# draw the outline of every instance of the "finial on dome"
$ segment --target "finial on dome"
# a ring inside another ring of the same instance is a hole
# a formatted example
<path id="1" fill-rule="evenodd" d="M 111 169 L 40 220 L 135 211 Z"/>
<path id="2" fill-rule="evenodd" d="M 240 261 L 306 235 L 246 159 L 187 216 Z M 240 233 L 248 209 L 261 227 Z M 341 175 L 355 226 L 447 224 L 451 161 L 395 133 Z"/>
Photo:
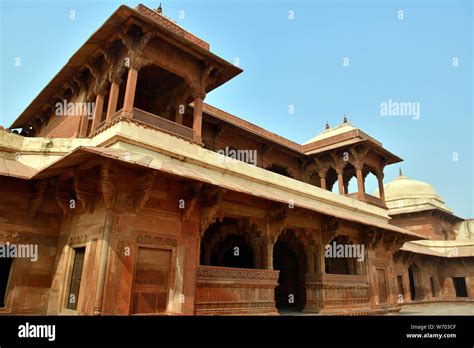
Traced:
<path id="1" fill-rule="evenodd" d="M 346 124 L 348 123 L 348 120 L 345 114 L 344 115 L 343 123 Z"/>
<path id="2" fill-rule="evenodd" d="M 327 130 L 331 128 L 330 127 L 328 121 L 326 121 L 325 129 Z"/>
<path id="3" fill-rule="evenodd" d="M 400 166 L 399 171 L 399 176 L 403 176 L 402 169 Z"/>
<path id="4" fill-rule="evenodd" d="M 156 12 L 160 13 L 161 15 L 162 13 L 162 6 L 160 1 L 160 4 L 158 8 L 157 7 Z"/>

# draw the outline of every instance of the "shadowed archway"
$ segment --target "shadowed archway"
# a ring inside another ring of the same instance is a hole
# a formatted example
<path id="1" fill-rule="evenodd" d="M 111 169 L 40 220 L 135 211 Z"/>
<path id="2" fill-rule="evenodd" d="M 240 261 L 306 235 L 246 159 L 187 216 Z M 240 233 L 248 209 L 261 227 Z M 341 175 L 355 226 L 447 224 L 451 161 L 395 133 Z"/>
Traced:
<path id="1" fill-rule="evenodd" d="M 274 246 L 273 255 L 273 268 L 280 271 L 278 285 L 275 290 L 275 299 L 277 310 L 294 310 L 299 311 L 303 310 L 306 303 L 305 274 L 306 274 L 306 257 L 303 244 L 298 240 L 294 232 L 290 228 L 280 235 Z"/>

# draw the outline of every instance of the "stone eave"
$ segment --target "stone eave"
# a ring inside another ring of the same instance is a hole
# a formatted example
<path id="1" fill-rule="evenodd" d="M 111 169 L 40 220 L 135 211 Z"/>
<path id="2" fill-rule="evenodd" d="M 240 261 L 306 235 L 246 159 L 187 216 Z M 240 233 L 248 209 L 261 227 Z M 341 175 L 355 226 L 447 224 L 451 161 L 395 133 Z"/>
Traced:
<path id="1" fill-rule="evenodd" d="M 430 204 L 423 204 L 425 205 L 414 207 L 402 208 L 392 209 L 388 209 L 389 216 L 396 216 L 408 214 L 419 213 L 432 212 L 440 215 L 446 218 L 460 221 L 464 221 L 464 219 L 455 215 L 450 211 L 444 210 L 437 206 Z"/>
<path id="2" fill-rule="evenodd" d="M 86 153 L 109 157 L 126 163 L 139 165 L 158 170 L 168 174 L 196 180 L 236 191 L 286 204 L 293 200 L 295 206 L 331 216 L 403 234 L 414 239 L 423 237 L 418 234 L 390 224 L 386 210 L 343 196 L 316 187 L 266 170 L 240 161 L 232 161 L 228 163 L 223 163 L 221 155 L 171 135 L 160 132 L 160 136 L 156 137 L 157 130 L 148 129 L 131 122 L 118 122 L 92 139 L 94 147 L 81 147 L 51 164 L 31 179 L 37 179 L 57 174 L 66 167 L 74 165 L 75 158 L 80 159 Z M 108 148 L 102 148 L 103 144 L 107 144 Z"/>
<path id="3" fill-rule="evenodd" d="M 432 240 L 420 240 L 414 241 L 406 242 L 400 250 L 414 253 L 434 256 L 447 258 L 470 257 L 474 257 L 474 241 L 470 240 L 463 241 L 463 240 L 444 241 Z"/>

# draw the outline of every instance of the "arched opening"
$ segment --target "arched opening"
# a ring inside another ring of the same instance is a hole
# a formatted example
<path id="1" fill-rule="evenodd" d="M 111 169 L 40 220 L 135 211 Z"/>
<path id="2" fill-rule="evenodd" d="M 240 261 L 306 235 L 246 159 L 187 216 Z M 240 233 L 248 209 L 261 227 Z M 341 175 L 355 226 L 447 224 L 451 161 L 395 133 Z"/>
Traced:
<path id="1" fill-rule="evenodd" d="M 347 236 L 338 236 L 325 246 L 325 274 L 361 275 L 366 274 L 366 262 L 365 264 L 366 256 L 365 247 L 361 244 L 352 243 Z"/>
<path id="2" fill-rule="evenodd" d="M 306 257 L 303 245 L 296 237 L 292 230 L 285 230 L 279 237 L 274 246 L 273 253 L 273 268 L 280 271 L 278 281 L 278 285 L 275 289 L 275 299 L 277 310 L 291 310 L 302 311 L 306 303 L 305 275 L 306 273 Z"/>
<path id="3" fill-rule="evenodd" d="M 155 115 L 174 121 L 173 109 L 176 98 L 175 94 L 177 90 L 185 85 L 184 79 L 156 65 L 149 65 L 140 69 L 138 76 L 135 99 L 134 103 L 137 108 Z"/>
<path id="4" fill-rule="evenodd" d="M 200 265 L 242 268 L 254 268 L 254 252 L 249 240 L 250 236 L 244 229 L 240 228 L 236 219 L 224 218 L 223 221 L 211 224 L 206 231 L 201 241 L 200 261 Z"/>
<path id="5" fill-rule="evenodd" d="M 326 186 L 327 190 L 335 193 L 339 193 L 338 186 L 337 184 L 338 178 L 336 170 L 333 168 L 331 167 L 327 170 L 326 175 Z"/>
<path id="6" fill-rule="evenodd" d="M 358 190 L 357 182 L 356 173 L 355 167 L 350 163 L 347 163 L 344 169 L 344 194 L 349 194 L 356 193 Z"/>
<path id="7" fill-rule="evenodd" d="M 125 95 L 127 82 L 128 80 L 128 74 L 126 70 L 122 77 L 122 82 L 120 83 L 118 96 L 117 101 L 117 105 L 116 109 L 117 111 L 122 109 L 124 104 Z"/>
<path id="8" fill-rule="evenodd" d="M 347 187 L 347 192 L 345 193 L 350 194 L 356 193 L 358 192 L 357 179 L 355 176 L 353 176 L 348 180 Z"/>
<path id="9" fill-rule="evenodd" d="M 253 254 L 251 246 L 246 241 L 242 235 L 228 234 L 223 240 L 216 244 L 211 252 L 211 266 L 216 266 L 242 268 L 253 268 Z"/>
<path id="10" fill-rule="evenodd" d="M 377 190 L 378 188 L 378 182 L 377 178 L 375 174 L 376 173 L 373 169 L 369 167 L 364 165 L 363 171 L 364 173 L 364 184 L 365 192 L 373 192 Z"/>

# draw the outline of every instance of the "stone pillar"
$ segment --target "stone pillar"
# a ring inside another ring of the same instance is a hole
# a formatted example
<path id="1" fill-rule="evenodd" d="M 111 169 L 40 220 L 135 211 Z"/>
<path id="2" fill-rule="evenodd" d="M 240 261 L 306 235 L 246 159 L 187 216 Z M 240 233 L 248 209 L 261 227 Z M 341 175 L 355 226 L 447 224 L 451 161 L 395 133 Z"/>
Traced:
<path id="1" fill-rule="evenodd" d="M 362 201 L 364 198 L 364 185 L 362 171 L 362 165 L 357 165 L 355 166 L 356 170 L 357 182 L 358 187 L 358 191 L 357 198 Z"/>
<path id="2" fill-rule="evenodd" d="M 383 182 L 384 174 L 383 172 L 379 172 L 381 173 L 377 173 L 378 186 L 379 190 L 379 196 L 382 201 L 385 202 L 385 198 Z"/>
<path id="3" fill-rule="evenodd" d="M 338 169 L 337 172 L 338 180 L 338 184 L 339 194 L 343 195 L 345 193 L 344 190 L 343 173 L 343 169 Z"/>
<path id="4" fill-rule="evenodd" d="M 203 98 L 199 96 L 195 98 L 194 103 L 193 125 L 194 135 L 194 139 L 196 142 L 201 143 L 202 141 L 202 118 Z"/>
<path id="5" fill-rule="evenodd" d="M 272 270 L 273 268 L 273 250 L 275 242 L 274 238 L 270 237 L 271 236 L 267 236 L 263 238 L 263 245 L 262 252 L 263 250 L 262 261 L 262 265 L 261 265 L 263 269 L 268 269 Z"/>
<path id="6" fill-rule="evenodd" d="M 86 108 L 82 108 L 81 112 L 79 116 L 81 117 L 78 132 L 78 137 L 82 138 L 87 136 L 87 132 L 89 121 L 89 119 L 94 116 L 93 115 L 89 115 L 88 112 L 89 108 L 87 106 Z M 88 103 L 88 101 L 84 98 L 83 97 L 83 102 Z"/>
<path id="7" fill-rule="evenodd" d="M 113 220 L 113 211 L 108 210 L 106 214 L 106 219 L 104 229 L 100 246 L 100 256 L 98 274 L 97 284 L 94 301 L 94 306 L 93 315 L 97 316 L 102 314 L 103 301 L 108 260 L 110 237 L 110 233 L 112 228 Z"/>
<path id="8" fill-rule="evenodd" d="M 125 116 L 133 118 L 133 112 L 134 102 L 136 87 L 138 76 L 138 69 L 131 67 L 128 72 L 128 76 L 124 100 L 124 104 L 123 109 Z"/>
<path id="9" fill-rule="evenodd" d="M 109 95 L 109 99 L 107 108 L 106 121 L 110 120 L 111 115 L 115 113 L 117 108 L 117 104 L 120 85 L 118 81 L 114 80 L 111 84 Z"/>
<path id="10" fill-rule="evenodd" d="M 313 313 L 317 313 L 321 311 L 322 307 L 322 290 L 320 282 L 321 277 L 320 262 L 320 244 L 312 242 L 307 246 L 305 247 L 305 251 L 307 259 L 307 272 L 305 275 L 306 303 L 304 307 L 303 312 Z"/>
<path id="11" fill-rule="evenodd" d="M 368 291 L 370 308 L 374 309 L 377 308 L 378 299 L 377 272 L 375 264 L 375 250 L 371 249 L 367 250 L 367 259 L 368 270 L 367 268 L 368 275 L 369 287 Z"/>
<path id="12" fill-rule="evenodd" d="M 97 94 L 95 104 L 93 119 L 91 130 L 92 131 L 96 128 L 101 121 L 102 114 L 103 110 L 104 100 L 104 96 L 100 94 Z"/>
<path id="13" fill-rule="evenodd" d="M 321 188 L 325 190 L 327 189 L 326 184 L 326 172 L 328 171 L 323 171 L 319 172 L 319 173 L 321 184 Z"/>

